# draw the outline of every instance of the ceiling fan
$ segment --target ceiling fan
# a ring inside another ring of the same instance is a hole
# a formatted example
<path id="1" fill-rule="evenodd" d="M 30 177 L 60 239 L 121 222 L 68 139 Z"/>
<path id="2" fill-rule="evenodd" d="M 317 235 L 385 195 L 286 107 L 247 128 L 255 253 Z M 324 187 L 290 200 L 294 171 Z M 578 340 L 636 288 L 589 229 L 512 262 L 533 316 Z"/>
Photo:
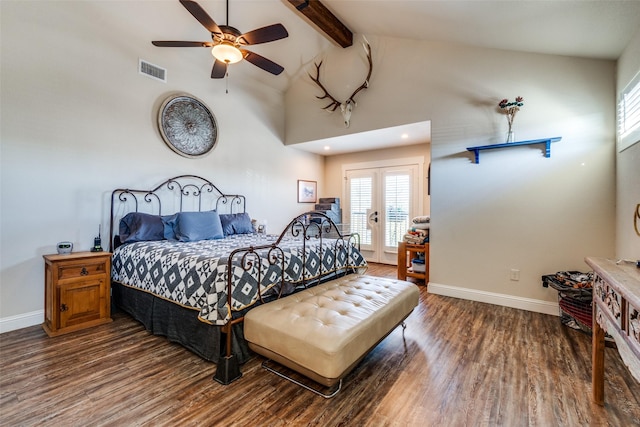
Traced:
<path id="1" fill-rule="evenodd" d="M 209 47 L 215 59 L 210 78 L 223 78 L 227 73 L 228 65 L 238 62 L 244 59 L 262 69 L 275 75 L 279 75 L 284 70 L 282 66 L 262 56 L 242 48 L 245 46 L 265 43 L 288 37 L 288 33 L 284 26 L 279 23 L 256 29 L 243 34 L 235 28 L 227 25 L 217 25 L 216 23 L 199 4 L 191 0 L 178 0 L 211 34 L 212 42 L 188 41 L 152 41 L 153 46 L 166 47 Z M 227 23 L 228 25 L 228 0 L 227 1 Z"/>

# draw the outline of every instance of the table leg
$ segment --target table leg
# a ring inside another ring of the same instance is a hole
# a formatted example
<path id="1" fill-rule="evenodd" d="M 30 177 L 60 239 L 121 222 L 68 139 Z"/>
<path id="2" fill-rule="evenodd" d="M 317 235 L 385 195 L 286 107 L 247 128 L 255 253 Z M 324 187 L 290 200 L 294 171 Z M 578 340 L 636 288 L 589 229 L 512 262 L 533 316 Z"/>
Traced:
<path id="1" fill-rule="evenodd" d="M 604 405 L 604 360 L 605 338 L 605 332 L 594 318 L 593 324 L 592 339 L 592 381 L 593 401 L 600 405 Z"/>
<path id="2" fill-rule="evenodd" d="M 403 241 L 398 243 L 398 248 L 397 271 L 397 276 L 399 280 L 406 280 L 407 262 L 407 258 L 406 243 Z"/>

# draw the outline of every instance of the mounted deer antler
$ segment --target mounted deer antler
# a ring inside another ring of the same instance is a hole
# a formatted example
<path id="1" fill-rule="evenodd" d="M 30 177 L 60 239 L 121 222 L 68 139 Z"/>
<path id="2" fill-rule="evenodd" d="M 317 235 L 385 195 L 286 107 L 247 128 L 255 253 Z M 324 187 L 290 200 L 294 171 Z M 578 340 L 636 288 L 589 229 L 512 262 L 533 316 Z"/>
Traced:
<path id="1" fill-rule="evenodd" d="M 319 96 L 315 96 L 319 99 L 330 99 L 331 103 L 324 107 L 323 109 L 330 112 L 334 112 L 339 106 L 343 117 L 345 126 L 348 128 L 350 124 L 350 119 L 353 108 L 358 105 L 357 104 L 354 98 L 361 90 L 368 88 L 370 79 L 372 72 L 372 57 L 370 45 L 366 39 L 362 44 L 365 51 L 366 52 L 369 65 L 369 71 L 362 85 L 357 88 L 346 101 L 342 102 L 339 101 L 330 94 L 320 81 L 320 68 L 322 64 L 322 61 L 314 64 L 316 68 L 316 75 L 315 79 L 309 72 L 309 76 L 323 91 L 325 95 Z"/>

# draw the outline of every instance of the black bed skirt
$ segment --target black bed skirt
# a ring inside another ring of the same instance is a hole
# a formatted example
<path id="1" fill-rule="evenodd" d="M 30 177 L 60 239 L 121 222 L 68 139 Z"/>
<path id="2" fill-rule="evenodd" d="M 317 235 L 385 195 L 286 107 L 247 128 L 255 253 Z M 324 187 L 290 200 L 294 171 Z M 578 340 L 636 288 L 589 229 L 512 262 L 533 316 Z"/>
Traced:
<path id="1" fill-rule="evenodd" d="M 220 326 L 207 324 L 198 320 L 197 311 L 183 307 L 148 293 L 113 282 L 112 287 L 112 300 L 115 306 L 132 316 L 136 320 L 142 323 L 149 332 L 166 337 L 169 341 L 178 343 L 204 359 L 216 363 L 225 353 L 224 344 L 226 340 Z M 232 352 L 241 364 L 246 362 L 250 358 L 251 354 L 243 334 L 243 323 L 233 325 Z"/>

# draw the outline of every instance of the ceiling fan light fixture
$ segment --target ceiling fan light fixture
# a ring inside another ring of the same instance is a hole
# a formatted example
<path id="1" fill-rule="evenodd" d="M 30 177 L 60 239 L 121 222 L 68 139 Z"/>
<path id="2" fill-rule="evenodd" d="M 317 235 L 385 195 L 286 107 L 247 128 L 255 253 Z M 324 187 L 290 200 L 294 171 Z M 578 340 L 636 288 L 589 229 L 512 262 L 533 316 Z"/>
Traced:
<path id="1" fill-rule="evenodd" d="M 246 33 L 242 33 L 236 28 L 228 25 L 228 6 L 227 10 L 227 25 L 218 25 L 200 5 L 195 0 L 179 0 L 182 5 L 209 33 L 212 41 L 152 41 L 153 46 L 164 47 L 210 47 L 212 55 L 215 59 L 211 73 L 211 79 L 220 79 L 227 76 L 228 64 L 234 64 L 245 59 L 250 63 L 263 70 L 277 76 L 284 71 L 283 67 L 265 57 L 245 49 L 245 46 L 255 45 L 279 40 L 290 36 L 282 24 L 278 23 L 255 29 Z"/>
<path id="2" fill-rule="evenodd" d="M 213 47 L 211 52 L 214 57 L 215 58 L 220 61 L 229 64 L 237 63 L 243 59 L 243 55 L 241 51 L 236 47 L 232 44 L 227 42 L 223 42 Z"/>

